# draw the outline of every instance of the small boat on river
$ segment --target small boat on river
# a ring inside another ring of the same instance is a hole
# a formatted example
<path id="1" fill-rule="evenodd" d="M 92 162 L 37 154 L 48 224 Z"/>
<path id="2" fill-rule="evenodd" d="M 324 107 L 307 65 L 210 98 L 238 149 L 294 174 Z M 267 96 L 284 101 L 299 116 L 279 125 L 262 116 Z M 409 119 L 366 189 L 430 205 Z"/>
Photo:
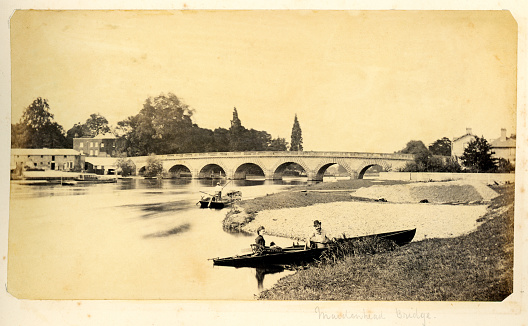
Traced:
<path id="1" fill-rule="evenodd" d="M 261 254 L 248 254 L 223 258 L 213 258 L 213 264 L 220 266 L 245 267 L 260 267 L 270 265 L 296 265 L 313 262 L 321 257 L 321 255 L 329 248 L 320 248 L 304 249 L 304 245 L 295 244 L 292 246 L 283 248 L 279 251 L 270 250 L 266 250 Z M 336 243 L 349 241 L 364 240 L 371 238 L 383 239 L 392 241 L 398 246 L 402 246 L 411 242 L 415 235 L 417 229 L 409 229 L 400 231 L 390 232 L 363 236 L 351 238 L 344 238 L 336 239 Z"/>
<path id="2" fill-rule="evenodd" d="M 229 191 L 219 199 L 214 195 L 208 195 L 204 196 L 199 200 L 198 204 L 200 204 L 200 208 L 206 208 L 221 209 L 225 207 L 230 206 L 234 203 L 242 199 L 242 195 L 241 191 L 232 190 Z"/>

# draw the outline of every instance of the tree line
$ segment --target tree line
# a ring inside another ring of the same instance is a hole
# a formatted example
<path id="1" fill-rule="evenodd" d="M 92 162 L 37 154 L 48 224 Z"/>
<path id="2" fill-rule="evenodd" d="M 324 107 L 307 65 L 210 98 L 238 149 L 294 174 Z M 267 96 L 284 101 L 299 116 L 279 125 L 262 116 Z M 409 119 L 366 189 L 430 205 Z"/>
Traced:
<path id="1" fill-rule="evenodd" d="M 141 156 L 153 154 L 169 154 L 207 152 L 249 151 L 302 151 L 302 133 L 296 114 L 292 128 L 291 147 L 285 138 L 277 137 L 273 138 L 267 131 L 244 128 L 235 107 L 230 129 L 218 128 L 212 130 L 199 127 L 192 119 L 195 111 L 173 94 L 169 93 L 146 99 L 141 110 L 135 115 L 118 122 L 116 127 L 112 128 L 105 117 L 98 113 L 94 113 L 83 123 L 79 122 L 66 131 L 62 126 L 55 121 L 47 100 L 40 97 L 36 99 L 25 109 L 19 122 L 11 125 L 11 148 L 73 148 L 73 138 L 93 137 L 99 134 L 112 133 L 117 137 L 117 150 L 124 156 Z"/>
<path id="2" fill-rule="evenodd" d="M 493 157 L 492 145 L 483 137 L 476 136 L 468 144 L 460 158 L 461 165 L 456 158 L 451 156 L 452 141 L 446 137 L 437 140 L 428 147 L 421 141 L 412 140 L 408 142 L 404 148 L 396 153 L 409 154 L 415 155 L 414 161 L 406 164 L 400 171 L 403 172 L 455 172 L 490 173 L 494 172 L 503 173 L 509 173 L 516 169 L 508 159 Z"/>

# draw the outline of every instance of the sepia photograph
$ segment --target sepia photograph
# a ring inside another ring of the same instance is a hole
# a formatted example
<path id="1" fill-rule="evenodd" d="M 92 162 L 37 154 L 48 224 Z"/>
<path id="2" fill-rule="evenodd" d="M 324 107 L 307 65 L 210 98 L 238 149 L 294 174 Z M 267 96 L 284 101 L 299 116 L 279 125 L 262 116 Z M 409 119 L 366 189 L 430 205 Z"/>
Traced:
<path id="1" fill-rule="evenodd" d="M 5 137 L 10 174 L 5 183 L 5 291 L 11 303 L 68 304 L 68 309 L 95 307 L 102 300 L 135 315 L 137 303 L 150 302 L 145 311 L 169 309 L 159 317 L 174 313 L 172 303 L 192 302 L 181 308 L 188 315 L 182 324 L 192 324 L 193 302 L 210 314 L 268 309 L 272 313 L 298 312 L 302 323 L 347 321 L 374 324 L 441 325 L 446 317 L 437 307 L 484 305 L 490 313 L 525 314 L 520 287 L 523 275 L 521 209 L 526 159 L 519 159 L 526 147 L 525 124 L 525 88 L 517 82 L 526 69 L 520 33 L 525 33 L 527 23 L 509 10 L 405 10 L 211 9 L 191 8 L 184 6 L 170 9 L 131 10 L 20 8 L 9 14 L 9 104 L 4 113 L 10 124 L 10 136 Z M 94 320 L 90 311 L 80 324 L 101 324 L 105 319 Z M 168 324 L 147 319 L 152 324 Z"/>

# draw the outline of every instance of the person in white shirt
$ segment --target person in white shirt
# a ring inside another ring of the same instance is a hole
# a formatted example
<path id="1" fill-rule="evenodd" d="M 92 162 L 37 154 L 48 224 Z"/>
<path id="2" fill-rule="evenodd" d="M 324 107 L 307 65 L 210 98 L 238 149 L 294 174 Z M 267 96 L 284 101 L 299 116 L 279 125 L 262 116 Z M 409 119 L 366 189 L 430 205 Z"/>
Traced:
<path id="1" fill-rule="evenodd" d="M 217 182 L 217 184 L 215 188 L 214 189 L 215 195 L 217 199 L 217 200 L 221 200 L 221 195 L 223 188 L 220 184 L 220 182 Z"/>
<path id="2" fill-rule="evenodd" d="M 327 234 L 322 228 L 321 222 L 317 220 L 315 220 L 313 226 L 314 224 L 314 231 L 309 234 L 307 238 L 305 248 L 325 248 L 330 241 L 330 240 Z"/>

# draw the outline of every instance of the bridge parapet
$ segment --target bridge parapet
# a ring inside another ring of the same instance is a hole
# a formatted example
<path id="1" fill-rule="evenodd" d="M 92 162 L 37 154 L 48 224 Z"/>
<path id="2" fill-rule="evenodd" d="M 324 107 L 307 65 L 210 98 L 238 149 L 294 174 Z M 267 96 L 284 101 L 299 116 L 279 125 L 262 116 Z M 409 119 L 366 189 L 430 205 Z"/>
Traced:
<path id="1" fill-rule="evenodd" d="M 166 159 L 186 159 L 212 157 L 223 157 L 227 158 L 252 156 L 267 157 L 276 157 L 285 156 L 290 157 L 294 156 L 307 157 L 332 157 L 355 158 L 369 158 L 390 159 L 413 160 L 415 155 L 409 154 L 385 153 L 346 152 L 336 152 L 314 151 L 249 151 L 247 152 L 218 152 L 196 153 L 174 154 L 169 154 L 157 155 L 157 157 L 163 160 Z"/>

